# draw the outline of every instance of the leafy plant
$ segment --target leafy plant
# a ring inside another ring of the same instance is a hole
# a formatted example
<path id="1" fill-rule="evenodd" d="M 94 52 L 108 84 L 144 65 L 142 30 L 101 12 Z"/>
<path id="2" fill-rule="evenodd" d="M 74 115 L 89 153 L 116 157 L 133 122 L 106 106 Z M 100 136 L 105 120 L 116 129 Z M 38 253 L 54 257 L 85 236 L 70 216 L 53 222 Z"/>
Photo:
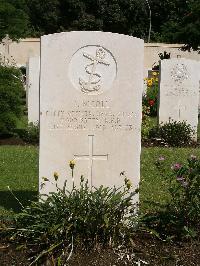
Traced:
<path id="1" fill-rule="evenodd" d="M 141 133 L 142 141 L 145 141 L 149 139 L 149 133 L 153 126 L 151 119 L 149 116 L 150 110 L 151 109 L 143 105 L 142 116 L 142 122 Z"/>
<path id="2" fill-rule="evenodd" d="M 58 174 L 54 173 L 57 191 L 47 196 L 43 195 L 37 202 L 32 202 L 30 206 L 24 208 L 22 212 L 16 216 L 13 236 L 12 240 L 19 243 L 24 243 L 37 247 L 36 254 L 33 263 L 48 255 L 52 256 L 58 261 L 63 263 L 67 260 L 69 248 L 71 249 L 82 246 L 86 248 L 110 245 L 114 245 L 120 242 L 120 240 L 128 236 L 128 229 L 133 228 L 136 216 L 135 207 L 131 201 L 136 192 L 130 192 L 131 185 L 130 180 L 125 177 L 125 183 L 123 187 L 119 188 L 110 188 L 101 186 L 98 188 L 90 188 L 87 181 L 81 176 L 80 187 L 78 188 L 74 186 L 70 192 L 66 188 L 66 182 L 62 189 L 59 188 L 57 182 L 59 178 Z M 70 166 L 73 178 L 74 161 L 70 161 Z M 43 185 L 50 181 L 43 177 L 44 181 Z"/>
<path id="3" fill-rule="evenodd" d="M 24 0 L 14 0 L 16 1 L 8 0 L 1 0 L 0 3 L 0 15 L 1 19 L 0 28 L 0 39 L 4 38 L 7 34 L 13 39 L 17 39 L 25 37 L 29 34 L 30 34 L 30 30 L 31 28 L 29 24 L 29 18 L 26 12 L 26 1 Z"/>
<path id="4" fill-rule="evenodd" d="M 162 176 L 165 180 L 168 187 L 169 199 L 166 204 L 157 204 L 158 211 L 153 214 L 147 214 L 144 219 L 146 225 L 152 229 L 156 230 L 162 237 L 168 237 L 172 238 L 177 237 L 196 237 L 200 227 L 200 161 L 195 155 L 191 155 L 186 164 L 182 166 L 180 163 L 176 163 L 171 166 L 171 170 L 166 169 L 165 163 L 165 159 L 166 158 L 162 157 L 155 163 L 160 172 Z"/>
<path id="5" fill-rule="evenodd" d="M 23 113 L 22 99 L 24 92 L 23 84 L 21 80 L 21 72 L 16 68 L 12 66 L 4 66 L 0 64 L 0 100 L 1 98 L 0 105 L 0 135 L 3 136 L 9 135 L 13 133 L 13 132 L 16 127 L 18 119 L 20 119 Z"/>
<path id="6" fill-rule="evenodd" d="M 23 129 L 16 130 L 16 132 L 21 139 L 28 143 L 33 144 L 39 144 L 39 123 L 29 123 L 27 126 L 27 128 Z"/>
<path id="7" fill-rule="evenodd" d="M 188 145 L 192 143 L 192 139 L 194 135 L 194 131 L 191 126 L 192 125 L 188 124 L 184 121 L 185 122 L 175 121 L 172 120 L 164 124 L 161 123 L 161 124 L 157 126 L 150 130 L 149 134 L 150 138 L 154 138 L 152 139 L 158 138 L 166 144 L 173 147 L 179 147 Z"/>
<path id="8" fill-rule="evenodd" d="M 159 81 L 158 72 L 153 71 L 155 72 L 151 73 L 153 74 L 152 78 L 147 78 L 146 80 L 147 84 L 147 88 L 146 92 L 143 96 L 143 105 L 150 109 L 149 115 L 151 116 L 155 116 L 157 115 L 157 111 L 158 93 L 158 83 Z"/>
<path id="9" fill-rule="evenodd" d="M 171 54 L 166 52 L 165 50 L 163 53 L 159 53 L 158 55 L 160 59 L 160 60 L 169 59 L 171 58 Z"/>

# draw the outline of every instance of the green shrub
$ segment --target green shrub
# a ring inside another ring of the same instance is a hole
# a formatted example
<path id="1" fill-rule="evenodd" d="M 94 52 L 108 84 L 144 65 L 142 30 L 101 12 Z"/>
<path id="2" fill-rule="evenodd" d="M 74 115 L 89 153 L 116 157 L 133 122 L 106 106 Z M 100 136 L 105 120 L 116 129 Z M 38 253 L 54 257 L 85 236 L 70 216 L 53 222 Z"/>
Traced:
<path id="1" fill-rule="evenodd" d="M 169 122 L 164 124 L 160 124 L 160 125 L 150 130 L 149 135 L 150 138 L 154 138 L 161 139 L 161 141 L 170 146 L 175 147 L 179 147 L 188 145 L 192 143 L 192 139 L 194 134 L 194 131 L 191 126 L 185 122 L 175 121 L 173 121 L 173 120 Z"/>
<path id="2" fill-rule="evenodd" d="M 0 65 L 0 136 L 3 136 L 8 135 L 13 133 L 13 131 L 16 127 L 18 119 L 22 116 L 23 112 L 22 103 L 22 97 L 24 93 L 23 83 L 21 81 L 21 73 L 17 68 L 13 67 L 4 66 Z"/>
<path id="3" fill-rule="evenodd" d="M 39 124 L 37 123 L 29 123 L 27 127 L 28 128 L 17 130 L 15 131 L 20 138 L 24 141 L 31 144 L 39 144 Z"/>
<path id="4" fill-rule="evenodd" d="M 166 186 L 168 187 L 169 199 L 167 203 L 162 205 L 161 204 L 157 204 L 158 211 L 153 214 L 147 214 L 144 219 L 145 222 L 148 227 L 152 228 L 158 232 L 160 236 L 173 238 L 176 237 L 196 237 L 198 233 L 200 233 L 200 166 L 200 161 L 195 155 L 191 155 L 186 165 L 181 165 L 180 163 L 176 163 L 171 166 L 171 170 L 165 168 L 165 157 L 160 157 L 156 164 L 163 178 L 166 182 Z M 156 203 L 151 203 L 154 205 Z"/>
<path id="5" fill-rule="evenodd" d="M 142 141 L 147 141 L 149 138 L 149 133 L 153 126 L 153 124 L 151 118 L 149 116 L 150 112 L 150 108 L 147 107 L 143 105 L 142 116 L 142 120 L 141 133 Z"/>
<path id="6" fill-rule="evenodd" d="M 57 185 L 58 174 L 54 172 L 54 177 L 56 181 L 57 192 L 51 194 L 44 199 L 44 195 L 39 201 L 30 203 L 32 204 L 24 209 L 22 213 L 18 214 L 15 221 L 14 234 L 12 238 L 16 243 L 26 243 L 29 245 L 37 246 L 37 252 L 36 256 L 38 259 L 44 255 L 53 255 L 55 259 L 62 261 L 66 260 L 70 245 L 75 248 L 81 246 L 87 248 L 110 245 L 116 245 L 122 238 L 124 241 L 124 236 L 130 227 L 132 228 L 135 221 L 136 215 L 132 199 L 136 192 L 130 192 L 130 181 L 125 177 L 125 185 L 121 188 L 110 188 L 101 186 L 100 188 L 89 188 L 88 183 L 81 176 L 80 188 L 73 187 L 72 191 L 66 190 L 66 185 L 60 190 Z M 44 177 L 44 184 L 51 181 Z M 73 173 L 74 164 L 70 163 Z"/>

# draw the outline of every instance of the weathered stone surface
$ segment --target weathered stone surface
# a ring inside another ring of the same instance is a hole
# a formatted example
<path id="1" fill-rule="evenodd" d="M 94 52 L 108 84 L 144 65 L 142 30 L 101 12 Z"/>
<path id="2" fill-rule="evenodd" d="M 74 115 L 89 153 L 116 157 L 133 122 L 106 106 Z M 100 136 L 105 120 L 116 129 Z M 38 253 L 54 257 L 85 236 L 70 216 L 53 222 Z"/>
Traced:
<path id="1" fill-rule="evenodd" d="M 40 65 L 40 58 L 38 57 L 30 57 L 27 66 L 27 84 L 26 89 L 27 97 L 28 117 L 28 122 L 37 123 L 39 122 L 39 85 Z"/>
<path id="2" fill-rule="evenodd" d="M 119 186 L 123 184 L 123 177 L 119 174 L 124 171 L 127 177 L 131 179 L 134 187 L 138 186 L 140 178 L 140 161 L 141 139 L 140 140 L 143 79 L 143 53 L 144 45 L 142 40 L 128 36 L 117 34 L 98 32 L 70 32 L 43 36 L 41 40 L 41 53 L 40 124 L 40 186 L 43 182 L 42 177 L 50 178 L 50 183 L 39 189 L 41 193 L 47 193 L 56 189 L 52 183 L 54 170 L 59 173 L 59 184 L 61 188 L 66 177 L 68 189 L 72 186 L 72 182 L 79 185 L 81 175 L 88 179 L 91 186 L 97 187 L 101 185 L 110 186 Z M 74 181 L 72 177 L 68 162 L 75 158 Z"/>
<path id="3" fill-rule="evenodd" d="M 197 133 L 198 117 L 199 88 L 199 75 L 197 74 L 199 70 L 199 62 L 193 60 L 185 59 L 168 59 L 166 60 L 162 60 L 160 66 L 161 71 L 160 76 L 160 85 L 159 108 L 159 123 L 165 123 L 170 121 L 168 120 L 181 121 L 185 121 L 192 126 Z M 197 134 L 195 133 L 194 138 L 195 139 L 197 138 Z"/>

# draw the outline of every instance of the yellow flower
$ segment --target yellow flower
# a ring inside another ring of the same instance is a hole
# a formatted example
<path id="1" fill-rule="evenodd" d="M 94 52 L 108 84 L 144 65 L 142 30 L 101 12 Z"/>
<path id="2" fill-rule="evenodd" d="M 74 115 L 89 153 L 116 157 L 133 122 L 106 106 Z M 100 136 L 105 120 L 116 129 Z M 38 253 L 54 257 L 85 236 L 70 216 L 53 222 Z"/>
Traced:
<path id="1" fill-rule="evenodd" d="M 55 181 L 57 181 L 59 176 L 57 172 L 54 172 L 54 177 Z"/>
<path id="2" fill-rule="evenodd" d="M 129 180 L 131 179 L 129 179 L 126 184 L 127 188 L 130 189 L 132 185 L 131 181 Z"/>
<path id="3" fill-rule="evenodd" d="M 152 86 L 153 82 L 151 79 L 148 79 L 147 84 L 148 86 Z"/>
<path id="4" fill-rule="evenodd" d="M 156 72 L 152 72 L 153 77 L 154 76 L 157 76 L 159 74 Z"/>
<path id="5" fill-rule="evenodd" d="M 75 161 L 74 160 L 70 160 L 69 163 L 70 168 L 73 170 L 75 165 Z"/>

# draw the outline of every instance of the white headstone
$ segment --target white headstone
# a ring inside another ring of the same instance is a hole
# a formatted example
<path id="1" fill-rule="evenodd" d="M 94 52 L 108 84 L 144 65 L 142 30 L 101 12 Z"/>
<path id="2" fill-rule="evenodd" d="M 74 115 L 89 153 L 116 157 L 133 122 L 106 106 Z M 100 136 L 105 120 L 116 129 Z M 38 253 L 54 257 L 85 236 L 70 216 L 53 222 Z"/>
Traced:
<path id="1" fill-rule="evenodd" d="M 38 123 L 39 119 L 39 85 L 40 65 L 40 58 L 38 57 L 32 57 L 31 59 L 30 57 L 27 66 L 27 80 L 26 84 L 27 84 L 26 88 L 27 98 L 26 96 L 27 101 L 28 113 L 28 120 L 29 124 L 31 122 L 35 124 Z"/>
<path id="2" fill-rule="evenodd" d="M 159 107 L 159 123 L 165 123 L 170 121 L 168 120 L 179 121 L 184 121 L 192 126 L 192 127 L 197 133 L 198 117 L 199 88 L 199 79 L 197 73 L 199 66 L 199 62 L 193 60 L 185 59 L 168 59 L 164 60 L 161 60 L 160 67 L 160 84 Z M 194 139 L 198 136 L 195 134 Z"/>
<path id="3" fill-rule="evenodd" d="M 66 177 L 68 187 L 72 187 L 71 171 L 68 164 L 69 160 L 75 159 L 74 179 L 75 185 L 79 185 L 81 174 L 88 180 L 90 185 L 97 187 L 101 185 L 110 186 L 110 187 L 123 185 L 123 177 L 119 174 L 124 171 L 127 176 L 131 179 L 134 187 L 138 187 L 140 178 L 141 120 L 143 77 L 143 40 L 119 34 L 96 32 L 69 32 L 43 36 L 41 40 L 41 64 L 40 97 L 40 162 L 39 172 L 41 185 L 43 181 L 42 177 L 49 178 L 51 182 L 39 189 L 41 193 L 47 193 L 56 189 L 52 183 L 54 171 L 58 172 L 61 187 Z"/>

